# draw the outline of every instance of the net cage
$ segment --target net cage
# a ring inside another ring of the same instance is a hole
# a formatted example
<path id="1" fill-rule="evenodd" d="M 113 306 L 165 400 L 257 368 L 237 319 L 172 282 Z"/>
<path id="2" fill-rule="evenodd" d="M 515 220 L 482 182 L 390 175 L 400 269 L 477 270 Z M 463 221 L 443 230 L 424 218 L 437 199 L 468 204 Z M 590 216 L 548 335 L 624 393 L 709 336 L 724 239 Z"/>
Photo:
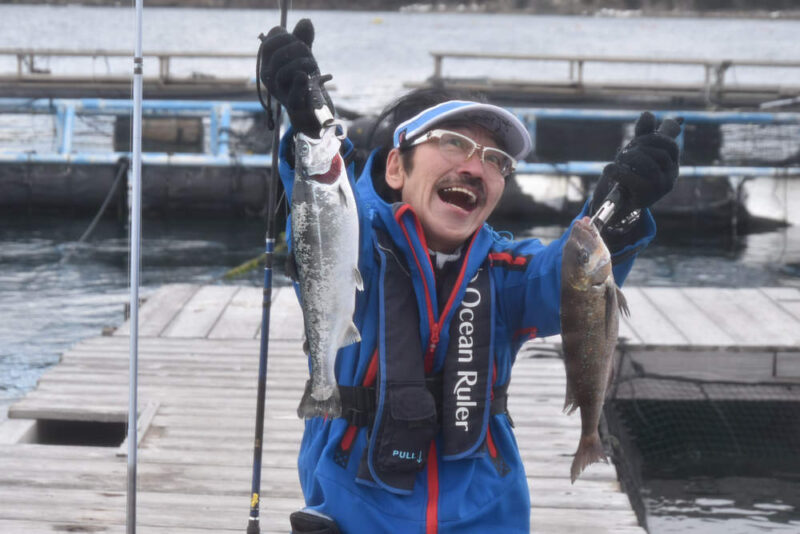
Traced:
<path id="1" fill-rule="evenodd" d="M 623 353 L 617 365 L 616 377 L 606 400 L 601 428 L 605 444 L 617 468 L 621 484 L 628 495 L 641 524 L 646 525 L 646 511 L 641 489 L 646 479 L 682 479 L 701 476 L 712 477 L 722 476 L 761 477 L 796 480 L 800 479 L 800 383 L 745 383 L 648 374 Z"/>
<path id="2" fill-rule="evenodd" d="M 272 138 L 263 114 L 234 113 L 228 127 L 212 130 L 209 116 L 144 117 L 142 139 L 142 151 L 168 154 L 211 154 L 213 135 L 227 134 L 227 154 L 232 158 L 232 165 L 225 167 L 213 166 L 145 165 L 143 171 L 143 209 L 149 212 L 261 216 L 266 192 L 264 169 L 238 164 L 237 156 L 269 153 Z M 13 212 L 51 211 L 71 216 L 95 213 L 109 195 L 113 199 L 107 214 L 115 213 L 121 221 L 127 217 L 127 174 L 119 184 L 116 178 L 123 162 L 82 164 L 28 161 L 29 156 L 57 153 L 64 150 L 56 116 L 44 114 L 0 114 L 0 143 L 5 151 L 18 152 L 18 159 L 0 164 L 0 209 Z M 87 158 L 117 152 L 121 159 L 127 157 L 130 149 L 131 121 L 128 115 L 105 115 L 76 113 L 68 151 L 81 154 Z"/>

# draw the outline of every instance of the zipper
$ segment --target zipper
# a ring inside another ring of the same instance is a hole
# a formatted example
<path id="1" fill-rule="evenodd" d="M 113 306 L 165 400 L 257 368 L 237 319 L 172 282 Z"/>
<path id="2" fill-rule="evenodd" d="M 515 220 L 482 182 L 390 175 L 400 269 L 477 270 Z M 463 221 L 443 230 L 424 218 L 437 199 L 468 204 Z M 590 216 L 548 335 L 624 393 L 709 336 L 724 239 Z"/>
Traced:
<path id="1" fill-rule="evenodd" d="M 438 530 L 438 499 L 439 487 L 436 443 L 432 439 L 429 450 L 427 466 L 428 496 L 426 510 L 426 534 L 437 534 Z"/>
<path id="2" fill-rule="evenodd" d="M 462 285 L 471 249 L 478 236 L 478 231 L 473 235 L 463 259 L 459 275 L 441 315 L 437 320 L 437 312 L 434 308 L 431 295 L 435 295 L 436 287 L 429 288 L 426 279 L 420 260 L 416 253 L 410 234 L 401 219 L 406 210 L 411 213 L 422 248 L 426 251 L 425 255 L 430 273 L 434 272 L 432 261 L 427 253 L 427 245 L 422 227 L 416 215 L 409 206 L 405 205 L 396 212 L 395 218 L 401 228 L 410 247 L 422 279 L 425 294 L 430 332 L 429 344 L 424 359 L 425 374 L 429 374 L 433 371 L 434 363 L 434 356 L 438 345 L 443 324 L 447 317 L 454 302 L 458 289 Z M 432 440 L 429 448 L 427 464 L 427 476 L 428 494 L 426 508 L 426 534 L 438 534 L 438 512 L 439 490 L 438 463 L 436 443 Z"/>
<path id="3" fill-rule="evenodd" d="M 441 324 L 436 322 L 429 318 L 429 320 L 431 331 L 431 335 L 428 349 L 425 355 L 424 360 L 425 373 L 430 374 L 433 370 L 435 352 L 440 339 Z"/>

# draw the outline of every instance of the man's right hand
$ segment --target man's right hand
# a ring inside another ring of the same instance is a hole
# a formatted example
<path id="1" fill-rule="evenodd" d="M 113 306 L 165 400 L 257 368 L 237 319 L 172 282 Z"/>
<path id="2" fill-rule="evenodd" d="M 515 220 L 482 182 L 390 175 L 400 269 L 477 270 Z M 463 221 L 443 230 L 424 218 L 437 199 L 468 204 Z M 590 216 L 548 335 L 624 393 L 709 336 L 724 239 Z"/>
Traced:
<path id="1" fill-rule="evenodd" d="M 296 25 L 291 34 L 279 26 L 272 28 L 266 37 L 262 37 L 261 63 L 259 67 L 261 81 L 271 95 L 281 103 L 286 109 L 294 129 L 314 138 L 319 138 L 321 126 L 314 112 L 315 106 L 319 108 L 322 103 L 314 101 L 312 84 L 317 84 L 325 103 L 333 114 L 334 109 L 329 97 L 322 84 L 330 77 L 320 77 L 320 72 L 311 50 L 314 37 L 314 27 L 309 19 L 302 19 Z"/>

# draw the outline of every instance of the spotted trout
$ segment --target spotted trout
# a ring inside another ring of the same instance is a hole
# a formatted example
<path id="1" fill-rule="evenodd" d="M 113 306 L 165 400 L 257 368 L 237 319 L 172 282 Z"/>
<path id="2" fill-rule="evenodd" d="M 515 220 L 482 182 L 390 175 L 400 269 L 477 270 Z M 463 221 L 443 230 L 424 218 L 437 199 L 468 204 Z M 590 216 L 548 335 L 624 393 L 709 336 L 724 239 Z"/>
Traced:
<path id="1" fill-rule="evenodd" d="M 564 411 L 571 414 L 580 407 L 581 425 L 581 437 L 571 468 L 572 484 L 588 465 L 600 461 L 607 461 L 599 435 L 598 427 L 607 388 L 612 376 L 613 357 L 618 334 L 619 309 L 628 314 L 627 304 L 613 277 L 610 254 L 597 229 L 587 216 L 575 222 L 563 249 L 561 273 L 561 302 L 560 315 L 567 384 Z"/>
<path id="2" fill-rule="evenodd" d="M 334 372 L 336 355 L 341 347 L 360 341 L 360 334 L 352 319 L 355 306 L 356 291 L 364 288 L 358 268 L 359 226 L 355 199 L 339 149 L 341 142 L 336 136 L 335 127 L 323 129 L 320 139 L 310 138 L 299 132 L 295 138 L 295 175 L 293 184 L 291 210 L 293 271 L 299 286 L 306 342 L 311 368 L 311 376 L 297 411 L 299 418 L 309 418 L 317 416 L 338 417 L 341 413 L 341 402 Z"/>

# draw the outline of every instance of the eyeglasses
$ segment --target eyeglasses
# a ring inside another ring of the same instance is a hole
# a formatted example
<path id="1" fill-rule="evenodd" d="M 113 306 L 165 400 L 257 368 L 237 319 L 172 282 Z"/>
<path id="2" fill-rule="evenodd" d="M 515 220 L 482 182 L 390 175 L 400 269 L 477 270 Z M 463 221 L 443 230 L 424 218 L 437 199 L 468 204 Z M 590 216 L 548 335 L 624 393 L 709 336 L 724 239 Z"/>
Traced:
<path id="1" fill-rule="evenodd" d="M 505 152 L 497 148 L 482 146 L 467 136 L 459 133 L 441 129 L 435 129 L 427 132 L 411 142 L 408 146 L 415 146 L 438 138 L 440 152 L 444 157 L 453 163 L 458 164 L 466 161 L 478 151 L 484 169 L 489 176 L 504 178 L 514 172 L 516 164 L 516 160 Z"/>

